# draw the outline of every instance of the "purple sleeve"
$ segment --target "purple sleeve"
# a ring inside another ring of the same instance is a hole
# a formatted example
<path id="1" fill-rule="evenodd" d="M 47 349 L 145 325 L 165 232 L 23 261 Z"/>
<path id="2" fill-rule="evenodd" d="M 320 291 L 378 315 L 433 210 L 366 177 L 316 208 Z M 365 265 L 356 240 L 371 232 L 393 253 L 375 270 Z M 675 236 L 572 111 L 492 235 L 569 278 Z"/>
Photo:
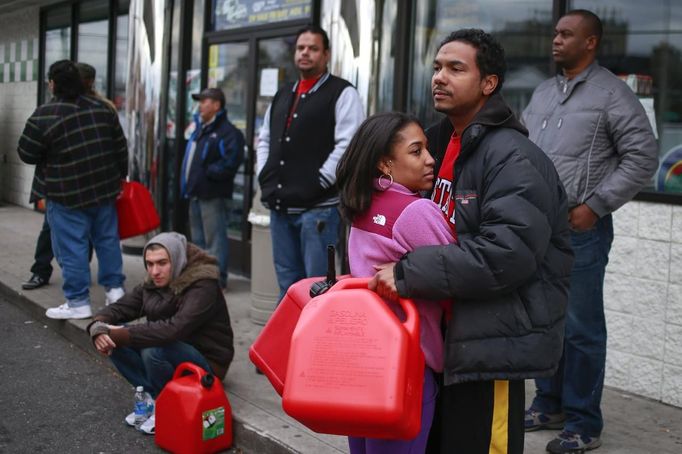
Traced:
<path id="1" fill-rule="evenodd" d="M 396 221 L 393 227 L 393 234 L 394 240 L 408 251 L 411 251 L 421 246 L 434 245 L 444 245 L 456 242 L 454 235 L 448 223 L 445 219 L 439 207 L 429 199 L 421 199 L 412 203 L 405 208 Z"/>

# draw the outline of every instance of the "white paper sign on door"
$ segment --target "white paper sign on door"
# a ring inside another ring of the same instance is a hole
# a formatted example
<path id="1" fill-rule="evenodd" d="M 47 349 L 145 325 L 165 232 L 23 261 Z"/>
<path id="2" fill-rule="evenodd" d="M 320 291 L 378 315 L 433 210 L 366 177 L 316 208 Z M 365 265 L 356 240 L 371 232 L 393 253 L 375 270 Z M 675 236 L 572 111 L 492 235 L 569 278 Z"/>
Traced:
<path id="1" fill-rule="evenodd" d="M 271 97 L 275 95 L 277 91 L 278 87 L 278 82 L 279 68 L 264 68 L 261 72 L 260 85 L 259 92 L 259 96 L 267 97 Z"/>

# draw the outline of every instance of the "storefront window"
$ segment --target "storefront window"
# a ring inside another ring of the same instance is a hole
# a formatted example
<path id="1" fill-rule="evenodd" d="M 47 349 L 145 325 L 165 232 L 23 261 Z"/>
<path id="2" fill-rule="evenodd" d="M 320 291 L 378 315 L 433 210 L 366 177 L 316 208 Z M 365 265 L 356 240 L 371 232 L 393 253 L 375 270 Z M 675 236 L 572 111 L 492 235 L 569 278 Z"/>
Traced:
<path id="1" fill-rule="evenodd" d="M 45 37 L 44 64 L 46 74 L 51 64 L 57 61 L 70 58 L 71 25 L 71 9 L 69 5 L 48 10 L 45 15 Z M 43 97 L 42 101 L 45 102 L 51 99 L 52 95 L 48 87 L 48 82 L 47 77 L 44 77 L 43 84 Z"/>
<path id="2" fill-rule="evenodd" d="M 180 23 L 181 0 L 173 0 L 170 34 L 169 63 L 168 86 L 165 100 L 166 110 L 166 126 L 164 147 L 165 151 L 162 159 L 164 171 L 162 178 L 162 184 L 164 188 L 164 199 L 163 218 L 165 222 L 164 229 L 170 229 L 176 217 L 178 207 L 174 203 L 179 186 L 179 182 L 177 170 L 179 152 L 178 147 L 177 114 L 179 59 Z"/>
<path id="3" fill-rule="evenodd" d="M 659 168 L 649 189 L 657 192 L 682 193 L 682 4 L 676 0 L 660 0 L 655 7 L 648 3 L 635 0 L 575 0 L 569 3 L 570 9 L 588 9 L 598 15 L 603 22 L 604 34 L 599 56 L 600 63 L 627 81 L 649 113 L 659 142 Z"/>
<path id="4" fill-rule="evenodd" d="M 299 76 L 293 60 L 293 56 L 295 52 L 295 36 L 290 36 L 283 38 L 263 39 L 258 41 L 258 61 L 257 72 L 259 80 L 256 102 L 254 129 L 255 130 L 253 148 L 257 147 L 258 133 L 262 126 L 265 113 L 272 100 L 274 95 L 279 88 L 288 83 L 294 82 Z"/>
<path id="5" fill-rule="evenodd" d="M 326 31 L 330 39 L 331 55 L 329 67 L 331 73 L 347 80 L 356 87 L 365 107 L 369 102 L 368 98 L 370 79 L 373 75 L 372 60 L 373 36 L 376 8 L 374 1 L 366 0 L 361 2 L 334 0 L 323 0 L 321 23 L 322 28 Z"/>
<path id="6" fill-rule="evenodd" d="M 409 91 L 408 110 L 418 116 L 427 126 L 441 118 L 433 109 L 431 90 L 432 63 L 440 43 L 450 32 L 463 28 L 480 28 L 495 35 L 505 48 L 508 69 L 503 89 L 504 96 L 516 112 L 520 112 L 527 103 L 534 89 L 542 80 L 549 77 L 553 23 L 552 16 L 552 2 L 547 0 L 512 0 L 501 2 L 494 0 L 416 0 L 414 42 L 412 52 L 412 74 Z"/>
<path id="7" fill-rule="evenodd" d="M 212 30 L 223 30 L 262 25 L 286 21 L 310 18 L 312 0 L 212 0 Z"/>
<path id="8" fill-rule="evenodd" d="M 246 137 L 248 93 L 249 81 L 248 75 L 249 61 L 249 42 L 231 42 L 223 44 L 214 45 L 209 48 L 208 77 L 208 87 L 217 87 L 222 89 L 225 95 L 228 118 Z M 244 171 L 246 165 L 242 164 L 239 169 L 234 181 L 234 189 L 233 198 L 230 202 L 229 212 L 230 211 L 228 231 L 232 236 L 241 237 L 241 227 L 243 216 L 244 197 L 246 177 Z"/>
<path id="9" fill-rule="evenodd" d="M 204 10 L 205 4 L 204 0 L 194 0 L 193 8 L 191 51 L 190 69 L 188 69 L 185 75 L 186 92 L 185 111 L 185 139 L 189 139 L 194 128 L 193 121 L 193 116 L 197 111 L 197 103 L 192 100 L 191 95 L 200 91 L 201 85 L 201 69 L 202 39 L 204 32 Z"/>
<path id="10" fill-rule="evenodd" d="M 94 0 L 85 2 L 79 3 L 79 16 L 77 50 L 78 61 L 92 65 L 96 70 L 96 78 L 93 88 L 99 93 L 106 95 L 107 91 L 107 81 L 108 29 L 108 22 L 109 0 Z"/>
<path id="11" fill-rule="evenodd" d="M 380 31 L 377 35 L 379 38 L 378 47 L 379 51 L 378 58 L 378 68 L 376 80 L 377 94 L 375 103 L 377 112 L 392 111 L 393 109 L 395 62 L 398 42 L 397 41 L 397 0 L 388 0 L 383 3 L 383 9 L 381 13 Z"/>
<path id="12" fill-rule="evenodd" d="M 114 79 L 114 91 L 112 99 L 119 114 L 119 119 L 123 127 L 124 131 L 127 131 L 127 123 L 125 103 L 126 97 L 126 81 L 128 74 L 128 53 L 129 31 L 129 16 L 128 11 L 129 5 L 129 1 L 119 1 L 119 9 L 116 20 L 115 68 Z"/>

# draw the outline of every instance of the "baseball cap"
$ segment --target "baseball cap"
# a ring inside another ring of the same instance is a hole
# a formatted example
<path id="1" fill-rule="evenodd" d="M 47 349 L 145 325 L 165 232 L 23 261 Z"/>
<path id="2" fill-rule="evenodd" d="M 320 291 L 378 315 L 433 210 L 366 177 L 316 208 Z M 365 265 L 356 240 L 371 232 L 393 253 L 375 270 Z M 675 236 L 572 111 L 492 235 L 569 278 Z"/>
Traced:
<path id="1" fill-rule="evenodd" d="M 194 100 L 212 99 L 220 102 L 223 108 L 225 104 L 225 97 L 223 91 L 219 88 L 206 88 L 199 93 L 195 93 L 191 95 Z"/>

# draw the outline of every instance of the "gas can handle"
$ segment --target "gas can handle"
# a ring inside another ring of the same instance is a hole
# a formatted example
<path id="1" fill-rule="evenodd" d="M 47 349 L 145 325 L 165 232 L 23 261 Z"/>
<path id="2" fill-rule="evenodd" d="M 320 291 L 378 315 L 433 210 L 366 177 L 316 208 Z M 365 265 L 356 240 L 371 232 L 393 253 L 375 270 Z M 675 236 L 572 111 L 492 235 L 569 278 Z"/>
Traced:
<path id="1" fill-rule="evenodd" d="M 398 302 L 407 316 L 403 324 L 409 335 L 413 337 L 418 343 L 420 340 L 420 324 L 419 315 L 412 299 L 399 297 Z M 367 289 L 370 278 L 351 278 L 341 279 L 333 286 L 331 290 L 336 291 L 346 289 Z"/>
<path id="2" fill-rule="evenodd" d="M 346 289 L 368 289 L 368 284 L 371 278 L 367 278 L 349 277 L 338 281 L 334 284 L 332 288 L 334 291 Z"/>
<path id="3" fill-rule="evenodd" d="M 208 373 L 203 369 L 203 368 L 191 362 L 184 362 L 179 364 L 175 370 L 173 377 L 173 379 L 177 379 L 187 372 L 194 375 L 197 381 L 200 381 L 202 376 Z"/>

